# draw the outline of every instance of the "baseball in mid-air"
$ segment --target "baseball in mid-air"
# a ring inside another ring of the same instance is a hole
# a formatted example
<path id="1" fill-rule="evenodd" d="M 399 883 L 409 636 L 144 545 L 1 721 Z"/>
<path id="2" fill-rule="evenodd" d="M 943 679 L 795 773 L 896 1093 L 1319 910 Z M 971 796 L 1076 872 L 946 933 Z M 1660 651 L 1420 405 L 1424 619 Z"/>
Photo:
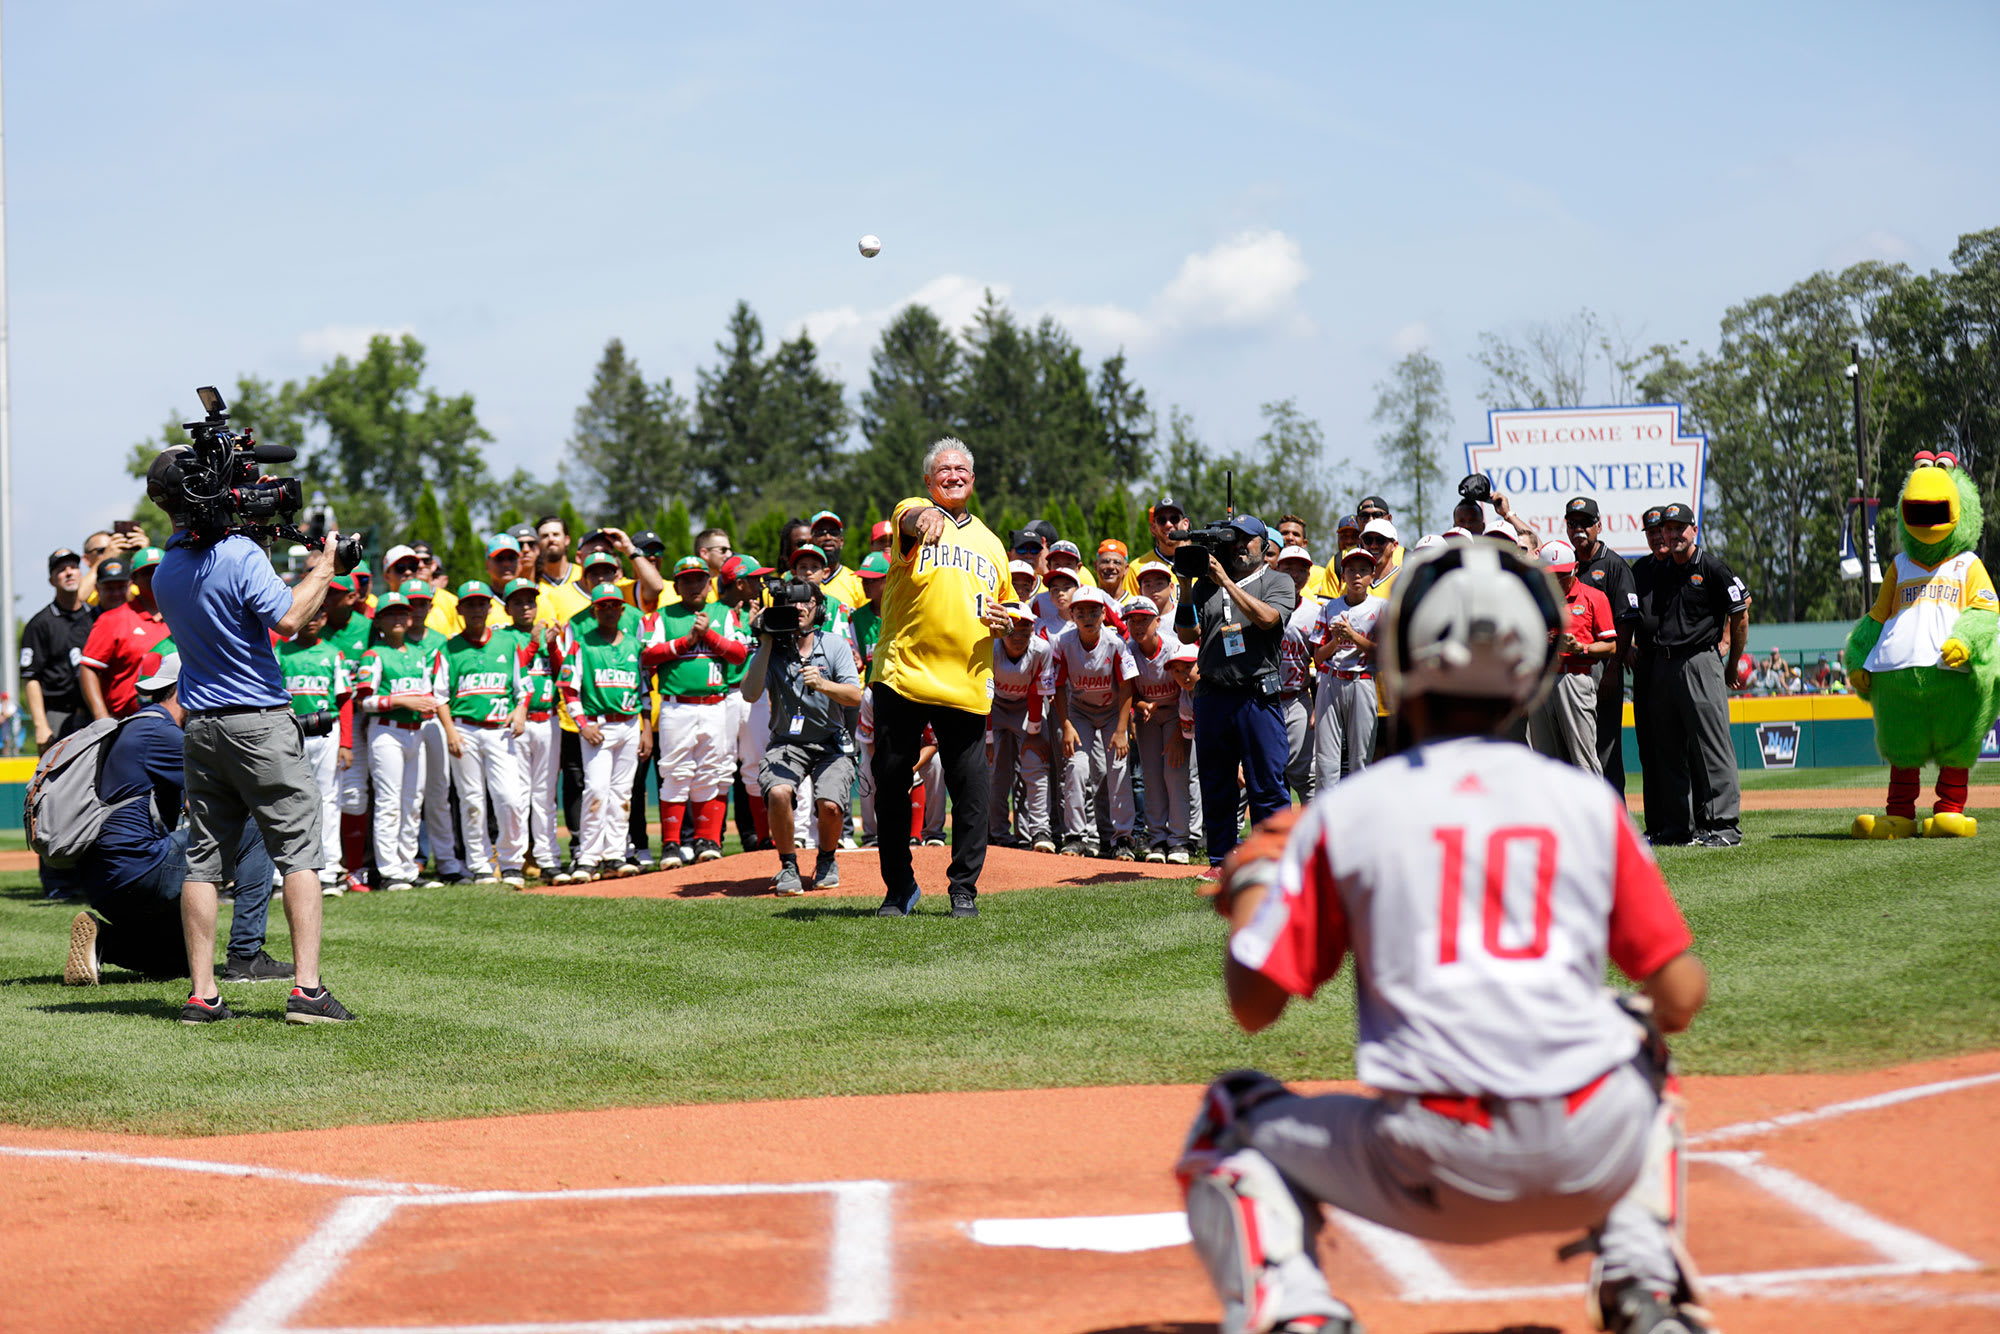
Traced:
<path id="1" fill-rule="evenodd" d="M 861 237 L 857 245 L 862 256 L 871 258 L 878 254 L 882 247 L 879 238 L 871 234 Z"/>

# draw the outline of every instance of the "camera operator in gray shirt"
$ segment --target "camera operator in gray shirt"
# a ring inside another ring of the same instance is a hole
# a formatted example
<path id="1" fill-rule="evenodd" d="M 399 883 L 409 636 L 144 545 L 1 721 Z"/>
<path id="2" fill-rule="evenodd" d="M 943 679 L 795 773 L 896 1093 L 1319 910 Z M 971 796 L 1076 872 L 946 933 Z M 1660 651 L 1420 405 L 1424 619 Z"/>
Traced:
<path id="1" fill-rule="evenodd" d="M 840 883 L 834 854 L 845 826 L 855 771 L 855 748 L 848 715 L 861 704 L 862 691 L 850 641 L 843 635 L 821 633 L 828 609 L 824 592 L 802 581 L 790 578 L 772 586 L 772 605 L 759 609 L 751 624 L 759 639 L 741 685 L 743 700 L 753 703 L 769 689 L 771 733 L 760 771 L 762 790 L 769 809 L 771 831 L 780 855 L 780 870 L 773 887 L 779 896 L 798 896 L 807 887 L 799 873 L 794 833 L 794 803 L 799 786 L 810 780 L 815 805 L 818 850 L 812 888 L 832 888 Z"/>
<path id="2" fill-rule="evenodd" d="M 1193 697 L 1196 756 L 1201 777 L 1203 822 L 1211 877 L 1239 840 L 1237 770 L 1242 769 L 1253 825 L 1288 806 L 1283 775 L 1290 751 L 1280 687 L 1284 624 L 1297 605 L 1297 591 L 1290 577 L 1265 565 L 1265 547 L 1273 540 L 1261 520 L 1245 514 L 1191 534 L 1175 556 L 1182 593 L 1175 626 L 1183 641 L 1199 635 L 1198 679 Z M 1206 573 L 1190 577 L 1191 552 L 1206 548 Z"/>

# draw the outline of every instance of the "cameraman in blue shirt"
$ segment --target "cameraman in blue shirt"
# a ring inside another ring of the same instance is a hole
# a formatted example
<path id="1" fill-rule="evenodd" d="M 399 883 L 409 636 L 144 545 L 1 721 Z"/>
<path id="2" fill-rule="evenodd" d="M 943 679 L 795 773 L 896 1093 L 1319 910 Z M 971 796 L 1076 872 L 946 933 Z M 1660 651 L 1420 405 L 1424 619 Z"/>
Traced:
<path id="1" fill-rule="evenodd" d="M 322 984 L 320 961 L 322 898 L 317 874 L 322 864 L 321 796 L 304 755 L 304 738 L 272 646 L 271 633 L 291 639 L 318 611 L 334 573 L 335 531 L 310 552 L 296 587 L 286 588 L 262 547 L 240 532 L 202 541 L 184 527 L 189 507 L 183 468 L 192 462 L 192 452 L 182 447 L 161 452 L 148 471 L 148 493 L 175 521 L 176 531 L 154 576 L 154 594 L 181 655 L 179 698 L 185 711 L 184 766 L 189 823 L 188 872 L 181 898 L 181 915 L 193 988 L 182 1021 L 196 1024 L 235 1017 L 219 995 L 214 976 L 214 936 L 223 847 L 236 848 L 247 820 L 254 822 L 283 882 L 284 905 L 291 932 L 296 980 L 284 1016 L 291 1023 L 351 1022 L 355 1018 Z"/>

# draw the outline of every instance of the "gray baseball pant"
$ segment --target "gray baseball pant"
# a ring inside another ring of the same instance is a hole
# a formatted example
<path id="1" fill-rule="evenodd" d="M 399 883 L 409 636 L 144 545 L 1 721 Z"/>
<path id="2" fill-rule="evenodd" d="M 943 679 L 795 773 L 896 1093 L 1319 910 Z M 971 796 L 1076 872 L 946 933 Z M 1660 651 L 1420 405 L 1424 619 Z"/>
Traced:
<path id="1" fill-rule="evenodd" d="M 1194 790 L 1192 773 L 1193 743 L 1186 743 L 1182 765 L 1171 767 L 1167 756 L 1168 740 L 1179 735 L 1179 717 L 1169 706 L 1164 706 L 1151 722 L 1134 721 L 1133 730 L 1145 791 L 1146 846 L 1188 846 L 1190 839 L 1191 802 Z"/>
<path id="2" fill-rule="evenodd" d="M 1285 776 L 1286 787 L 1297 794 L 1298 802 L 1309 803 L 1314 796 L 1315 746 L 1310 688 L 1304 688 L 1284 701 L 1289 753 Z"/>
<path id="3" fill-rule="evenodd" d="M 1548 696 L 1529 718 L 1530 745 L 1537 752 L 1591 773 L 1601 775 L 1601 758 L 1597 745 L 1597 688 L 1592 674 L 1563 672 L 1558 675 Z"/>
<path id="4" fill-rule="evenodd" d="M 1643 1198 L 1642 1174 L 1660 1103 L 1648 1079 L 1635 1065 L 1620 1066 L 1574 1114 L 1563 1097 L 1499 1101 L 1491 1107 L 1489 1127 L 1476 1127 L 1423 1108 L 1417 1099 L 1400 1095 L 1284 1095 L 1249 1112 L 1239 1138 L 1271 1163 L 1308 1207 L 1316 1200 L 1412 1236 L 1445 1243 L 1478 1244 L 1526 1233 L 1598 1229 L 1603 1280 L 1634 1279 L 1672 1289 L 1680 1278 L 1669 1224 L 1658 1218 Z M 1315 1264 L 1309 1271 L 1287 1271 L 1284 1315 L 1327 1310 L 1325 1280 Z"/>
<path id="5" fill-rule="evenodd" d="M 1115 755 L 1109 743 L 1117 721 L 1117 707 L 1095 710 L 1071 701 L 1068 719 L 1079 736 L 1076 751 L 1065 764 L 1063 775 L 1063 807 L 1068 837 L 1083 839 L 1094 825 L 1100 850 L 1108 849 L 1117 838 L 1130 838 L 1134 821 L 1133 796 L 1127 758 Z"/>
<path id="6" fill-rule="evenodd" d="M 1702 831 L 1737 828 L 1740 817 L 1740 786 L 1729 721 L 1728 696 L 1720 653 L 1703 648 L 1683 656 L 1659 652 L 1649 653 L 1646 664 L 1649 675 L 1648 703 L 1652 713 L 1652 731 L 1658 753 L 1644 756 L 1650 774 L 1657 765 L 1661 796 L 1666 805 L 1661 817 L 1648 810 L 1648 828 Z"/>
<path id="7" fill-rule="evenodd" d="M 989 718 L 993 741 L 993 776 L 989 820 L 990 842 L 1001 843 L 1008 831 L 1010 806 L 1015 806 L 1016 832 L 1027 842 L 1050 838 L 1048 783 L 1049 758 L 1042 747 L 1031 748 L 1026 730 L 1027 711 L 1025 706 L 996 703 Z M 1046 742 L 1046 726 L 1036 735 Z"/>
<path id="8" fill-rule="evenodd" d="M 1343 777 L 1357 773 L 1371 761 L 1376 725 L 1376 695 L 1373 679 L 1366 677 L 1347 679 L 1329 674 L 1321 679 L 1318 714 L 1314 732 L 1316 781 L 1322 786 L 1330 786 Z"/>

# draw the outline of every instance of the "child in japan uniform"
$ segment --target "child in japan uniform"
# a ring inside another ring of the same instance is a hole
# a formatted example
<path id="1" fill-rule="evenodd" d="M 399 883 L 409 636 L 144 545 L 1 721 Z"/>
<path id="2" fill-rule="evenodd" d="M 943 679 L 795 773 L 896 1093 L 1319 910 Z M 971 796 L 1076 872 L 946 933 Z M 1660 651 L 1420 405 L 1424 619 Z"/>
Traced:
<path id="1" fill-rule="evenodd" d="M 1052 852 L 1048 780 L 1049 760 L 1041 686 L 1051 650 L 1050 643 L 1032 628 L 1031 612 L 1017 602 L 1008 606 L 1014 617 L 1014 629 L 994 645 L 993 707 L 988 720 L 988 748 L 993 767 L 989 826 L 991 842 L 1002 843 L 1008 837 L 1010 805 L 1015 808 L 1015 834 L 1022 844 Z"/>

